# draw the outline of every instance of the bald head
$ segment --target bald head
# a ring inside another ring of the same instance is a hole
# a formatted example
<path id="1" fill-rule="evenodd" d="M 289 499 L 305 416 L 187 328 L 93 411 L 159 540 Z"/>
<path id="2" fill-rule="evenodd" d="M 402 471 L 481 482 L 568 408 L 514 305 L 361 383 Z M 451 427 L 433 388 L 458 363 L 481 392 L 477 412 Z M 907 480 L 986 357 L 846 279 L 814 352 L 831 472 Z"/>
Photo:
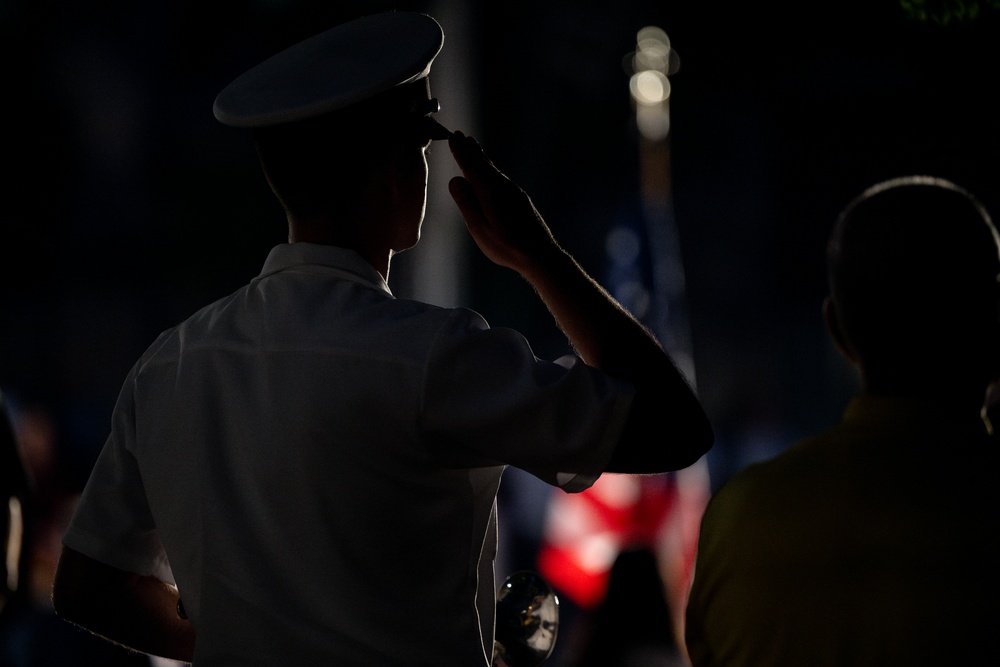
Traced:
<path id="1" fill-rule="evenodd" d="M 869 188 L 845 208 L 832 231 L 827 250 L 828 280 L 842 342 L 851 350 L 872 385 L 894 392 L 902 387 L 958 381 L 985 386 L 999 373 L 998 276 L 1000 272 L 1000 243 L 989 214 L 973 195 L 949 181 L 931 177 L 913 176 L 890 180 Z"/>

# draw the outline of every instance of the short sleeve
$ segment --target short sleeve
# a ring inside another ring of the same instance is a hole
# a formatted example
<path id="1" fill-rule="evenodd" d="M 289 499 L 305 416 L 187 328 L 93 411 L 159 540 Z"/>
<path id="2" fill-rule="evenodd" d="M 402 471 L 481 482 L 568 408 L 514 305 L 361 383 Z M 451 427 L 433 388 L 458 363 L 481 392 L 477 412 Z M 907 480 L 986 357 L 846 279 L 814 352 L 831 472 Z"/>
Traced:
<path id="1" fill-rule="evenodd" d="M 155 576 L 164 581 L 172 582 L 169 566 L 146 497 L 138 465 L 130 449 L 135 437 L 131 386 L 137 369 L 133 370 L 119 396 L 113 415 L 112 430 L 92 470 L 63 539 L 65 545 L 96 560 L 135 574 Z"/>
<path id="2" fill-rule="evenodd" d="M 472 467 L 478 465 L 513 465 L 569 492 L 582 491 L 597 479 L 608 463 L 624 427 L 634 391 L 629 383 L 617 380 L 569 355 L 552 362 L 536 358 L 524 336 L 508 328 L 490 328 L 473 314 L 465 318 L 456 317 L 439 334 L 427 364 L 422 409 L 423 428 L 446 465 Z"/>

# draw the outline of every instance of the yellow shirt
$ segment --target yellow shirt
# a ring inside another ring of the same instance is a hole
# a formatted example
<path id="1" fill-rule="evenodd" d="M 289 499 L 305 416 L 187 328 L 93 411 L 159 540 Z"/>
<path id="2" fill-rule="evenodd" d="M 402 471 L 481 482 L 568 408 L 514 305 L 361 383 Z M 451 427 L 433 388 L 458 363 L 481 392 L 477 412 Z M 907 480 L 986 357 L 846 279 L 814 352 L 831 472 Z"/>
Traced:
<path id="1" fill-rule="evenodd" d="M 996 445 L 977 414 L 948 415 L 931 402 L 863 396 L 851 401 L 840 424 L 824 434 L 801 441 L 776 458 L 750 466 L 729 480 L 710 501 L 703 520 L 686 622 L 688 651 L 695 667 L 765 666 L 970 665 L 999 652 L 998 546 Z"/>

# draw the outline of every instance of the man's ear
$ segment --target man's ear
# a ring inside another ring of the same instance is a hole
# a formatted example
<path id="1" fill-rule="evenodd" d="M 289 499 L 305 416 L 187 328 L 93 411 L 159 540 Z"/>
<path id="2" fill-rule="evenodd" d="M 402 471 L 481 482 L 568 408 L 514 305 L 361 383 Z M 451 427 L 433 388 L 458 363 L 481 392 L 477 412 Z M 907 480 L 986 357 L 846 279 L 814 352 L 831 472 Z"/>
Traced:
<path id="1" fill-rule="evenodd" d="M 842 324 L 835 303 L 831 297 L 827 296 L 824 300 L 822 307 L 823 318 L 828 332 L 838 351 L 852 364 L 858 365 L 858 359 L 856 354 L 850 345 L 843 331 Z"/>

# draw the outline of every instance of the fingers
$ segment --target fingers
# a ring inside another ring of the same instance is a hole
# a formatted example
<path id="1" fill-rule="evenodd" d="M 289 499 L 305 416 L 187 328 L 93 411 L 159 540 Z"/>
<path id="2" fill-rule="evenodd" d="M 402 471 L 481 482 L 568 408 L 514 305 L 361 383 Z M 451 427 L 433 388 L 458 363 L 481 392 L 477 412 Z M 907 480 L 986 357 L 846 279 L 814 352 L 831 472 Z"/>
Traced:
<path id="1" fill-rule="evenodd" d="M 472 225 L 483 224 L 487 218 L 481 199 L 485 194 L 486 180 L 492 167 L 476 140 L 458 131 L 449 138 L 449 145 L 454 157 L 464 176 L 453 178 L 449 183 L 449 190 L 467 223 Z"/>
<path id="2" fill-rule="evenodd" d="M 474 139 L 466 136 L 458 130 L 448 139 L 449 147 L 456 162 L 464 174 L 468 175 L 470 165 Z"/>
<path id="3" fill-rule="evenodd" d="M 458 207 L 463 217 L 468 223 L 475 224 L 480 223 L 485 218 L 479 201 L 470 182 L 464 178 L 456 176 L 450 180 L 448 185 L 450 194 Z"/>
<path id="4" fill-rule="evenodd" d="M 474 138 L 466 135 L 460 131 L 455 131 L 448 139 L 449 148 L 458 161 L 470 152 L 473 146 L 479 145 Z"/>
<path id="5" fill-rule="evenodd" d="M 491 176 L 495 178 L 500 173 L 488 158 L 475 138 L 467 136 L 458 130 L 449 139 L 449 146 L 456 161 L 465 176 L 475 188 L 486 184 Z"/>

